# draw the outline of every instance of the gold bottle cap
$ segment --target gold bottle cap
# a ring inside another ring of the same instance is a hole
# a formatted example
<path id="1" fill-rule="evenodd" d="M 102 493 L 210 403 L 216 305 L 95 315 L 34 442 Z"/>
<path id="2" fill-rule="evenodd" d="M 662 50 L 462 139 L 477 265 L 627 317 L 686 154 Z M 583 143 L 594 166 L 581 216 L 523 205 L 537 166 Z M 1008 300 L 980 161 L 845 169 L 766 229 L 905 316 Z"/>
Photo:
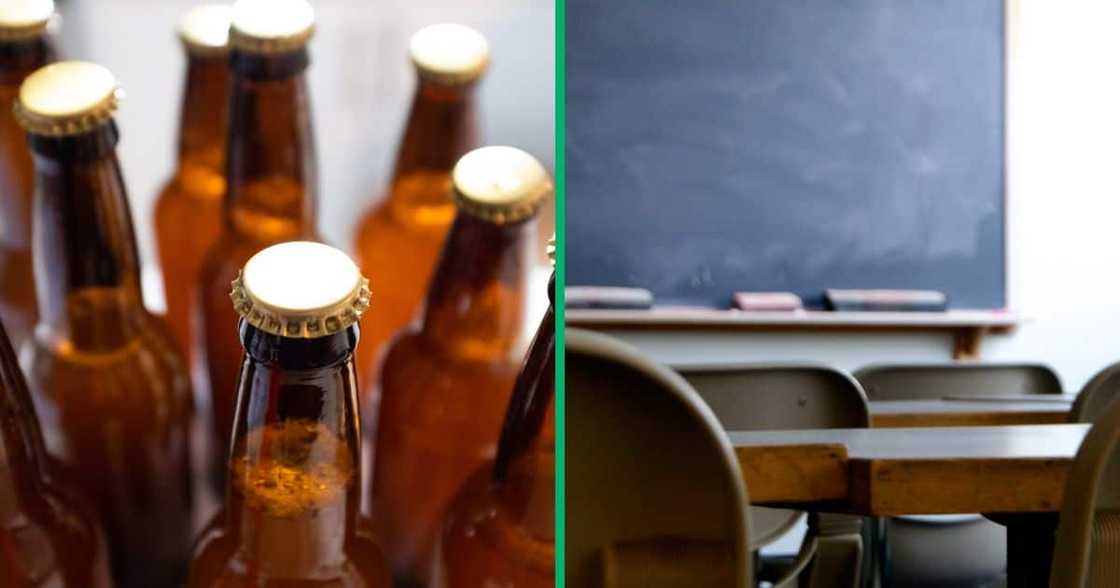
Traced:
<path id="1" fill-rule="evenodd" d="M 114 76 L 107 68 L 94 63 L 77 61 L 65 61 L 45 66 L 32 73 L 22 83 L 14 109 L 15 116 L 21 125 L 31 133 L 49 136 L 63 136 L 79 134 L 90 131 L 110 120 L 124 95 Z"/>
<path id="2" fill-rule="evenodd" d="M 556 262 L 556 236 L 554 232 L 550 238 L 546 247 L 546 253 L 553 268 L 555 270 Z"/>
<path id="3" fill-rule="evenodd" d="M 521 221 L 534 215 L 552 190 L 552 182 L 542 164 L 531 155 L 517 148 L 505 146 L 490 146 L 473 150 L 459 159 L 452 172 L 454 199 L 460 210 L 497 224 L 506 224 Z"/>
<path id="4" fill-rule="evenodd" d="M 228 42 L 232 11 L 231 6 L 222 4 L 202 4 L 194 7 L 185 14 L 180 24 L 178 32 L 180 38 L 188 52 L 192 55 L 204 57 L 219 56 L 228 53 Z"/>
<path id="5" fill-rule="evenodd" d="M 53 0 L 6 0 L 0 3 L 0 41 L 17 41 L 35 38 L 43 34 L 55 12 Z"/>
<path id="6" fill-rule="evenodd" d="M 354 324 L 369 307 L 370 297 L 369 284 L 349 256 L 334 248 L 317 242 L 295 241 L 271 246 L 255 254 L 246 264 L 232 284 L 231 298 L 238 313 L 250 324 L 266 332 L 289 338 L 315 338 L 329 335 Z"/>
<path id="7" fill-rule="evenodd" d="M 229 38 L 230 47 L 241 51 L 264 54 L 291 52 L 305 47 L 314 33 L 315 23 L 314 8 L 305 0 L 239 0 L 233 5 Z"/>
<path id="8" fill-rule="evenodd" d="M 487 68 L 489 60 L 489 49 L 487 40 L 480 32 L 464 25 L 447 23 L 427 26 L 413 34 L 410 41 L 410 56 L 421 78 L 445 85 L 457 85 L 471 83 L 480 78 Z"/>

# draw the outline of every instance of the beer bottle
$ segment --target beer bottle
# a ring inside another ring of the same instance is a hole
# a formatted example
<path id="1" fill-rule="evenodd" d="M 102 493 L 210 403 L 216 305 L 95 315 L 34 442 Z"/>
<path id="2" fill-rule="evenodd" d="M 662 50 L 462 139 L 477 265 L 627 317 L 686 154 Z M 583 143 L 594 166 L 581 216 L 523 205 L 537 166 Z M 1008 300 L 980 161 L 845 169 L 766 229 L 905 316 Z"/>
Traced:
<path id="1" fill-rule="evenodd" d="M 87 509 L 72 487 L 65 485 L 55 472 L 50 472 L 28 390 L 3 326 L 0 324 L 0 541 L 4 555 L 0 560 L 0 585 L 12 588 L 51 586 L 74 588 L 109 588 L 108 556 L 101 529 L 94 514 Z"/>
<path id="2" fill-rule="evenodd" d="M 241 351 L 237 341 L 237 315 L 229 304 L 229 285 L 250 256 L 269 245 L 292 240 L 315 240 L 316 167 L 305 73 L 309 60 L 306 45 L 314 29 L 314 12 L 304 0 L 240 0 L 233 7 L 230 35 L 230 64 L 232 80 L 226 163 L 227 191 L 222 234 L 206 256 L 200 278 L 201 328 L 210 392 L 213 425 L 212 480 L 216 488 L 221 488 L 232 428 Z"/>
<path id="3" fill-rule="evenodd" d="M 12 344 L 18 349 L 29 335 L 37 316 L 31 257 L 31 218 L 33 183 L 32 163 L 24 132 L 13 117 L 10 105 L 15 101 L 21 83 L 27 75 L 53 60 L 53 51 L 46 37 L 46 28 L 55 11 L 51 0 L 11 0 L 0 11 L 0 254 L 0 317 L 7 325 Z"/>
<path id="4" fill-rule="evenodd" d="M 387 197 L 365 215 L 358 228 L 355 248 L 359 264 L 365 274 L 379 277 L 371 286 L 377 303 L 367 315 L 363 327 L 363 342 L 357 358 L 358 372 L 363 383 L 377 379 L 373 368 L 382 348 L 394 334 L 413 320 L 422 301 L 440 250 L 456 211 L 450 197 L 451 169 L 460 157 L 479 145 L 475 86 L 488 64 L 487 40 L 475 30 L 456 24 L 440 24 L 427 27 L 414 34 L 410 44 L 410 57 L 417 70 L 418 83 L 397 158 Z"/>
<path id="5" fill-rule="evenodd" d="M 225 191 L 224 160 L 229 83 L 227 60 L 227 40 L 231 10 L 225 5 L 208 4 L 197 6 L 188 12 L 181 23 L 179 35 L 187 54 L 187 67 L 180 122 L 177 165 L 173 176 L 161 192 L 156 202 L 155 225 L 167 307 L 167 320 L 183 353 L 193 366 L 195 353 L 192 340 L 194 298 L 203 256 L 217 239 L 221 223 L 221 202 Z"/>
<path id="6" fill-rule="evenodd" d="M 516 382 L 500 438 L 496 461 L 478 470 L 464 485 L 445 515 L 440 538 L 436 547 L 433 588 L 472 588 L 480 586 L 501 586 L 511 588 L 545 588 L 554 586 L 554 464 L 554 434 L 552 403 L 555 378 L 554 316 L 550 304 Z M 550 283 L 550 303 L 554 288 Z"/>
<path id="7" fill-rule="evenodd" d="M 524 348 L 524 295 L 534 257 L 536 223 L 533 218 L 552 186 L 542 165 L 529 154 L 511 147 L 484 147 L 466 154 L 453 169 L 453 195 L 459 211 L 451 228 L 430 288 L 421 325 L 404 333 L 388 348 L 374 405 L 367 414 L 377 415 L 371 493 L 371 515 L 399 582 L 406 585 L 426 583 L 431 546 L 443 511 L 467 476 L 495 454 L 501 423 Z"/>
<path id="8" fill-rule="evenodd" d="M 190 543 L 191 498 L 189 447 L 192 401 L 186 367 L 164 322 L 143 307 L 137 251 L 123 179 L 115 150 L 119 134 L 112 117 L 120 94 L 113 74 L 99 65 L 82 62 L 61 62 L 40 69 L 24 80 L 16 107 L 16 117 L 27 130 L 35 168 L 33 252 L 40 317 L 30 345 L 25 348 L 24 364 L 49 453 L 63 464 L 98 511 L 107 531 L 117 587 L 170 586 L 182 579 Z"/>
<path id="9" fill-rule="evenodd" d="M 233 306 L 240 315 L 239 330 L 244 353 L 237 393 L 237 405 L 224 508 L 197 541 L 189 578 L 190 587 L 261 586 L 308 587 L 337 586 L 390 587 L 389 573 L 381 552 L 360 515 L 360 424 L 353 354 L 359 338 L 358 320 L 369 304 L 369 287 L 350 258 L 336 249 L 314 242 L 289 242 L 267 248 L 251 258 L 233 284 Z"/>

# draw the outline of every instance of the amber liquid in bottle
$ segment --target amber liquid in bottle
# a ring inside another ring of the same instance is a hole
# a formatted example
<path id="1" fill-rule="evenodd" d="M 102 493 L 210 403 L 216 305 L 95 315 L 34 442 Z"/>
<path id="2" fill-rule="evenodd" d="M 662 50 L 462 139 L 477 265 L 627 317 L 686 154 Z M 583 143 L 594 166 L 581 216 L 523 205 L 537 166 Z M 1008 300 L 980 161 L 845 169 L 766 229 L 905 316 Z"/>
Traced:
<path id="1" fill-rule="evenodd" d="M 24 363 L 50 454 L 63 463 L 99 512 L 109 539 L 114 575 L 119 587 L 165 586 L 182 580 L 190 539 L 191 496 L 189 446 L 192 400 L 186 367 L 163 321 L 146 312 L 142 302 L 137 251 L 124 184 L 115 151 L 118 133 L 112 121 L 83 134 L 57 138 L 28 134 L 36 169 L 34 252 L 40 319 Z"/>
<path id="2" fill-rule="evenodd" d="M 555 480 L 553 406 L 555 347 L 553 313 L 551 307 L 540 326 L 515 386 L 503 429 L 495 462 L 479 469 L 464 485 L 445 516 L 436 555 L 433 588 L 472 588 L 482 586 L 501 586 L 509 588 L 545 588 L 554 586 Z"/>
<path id="3" fill-rule="evenodd" d="M 431 548 L 444 509 L 467 477 L 494 455 L 505 410 L 520 363 L 524 302 L 535 241 L 535 219 L 500 226 L 463 212 L 454 221 L 428 296 L 422 325 L 399 336 L 388 350 L 380 378 L 379 409 L 373 408 L 366 414 L 377 415 L 370 511 L 378 537 L 382 540 L 398 581 L 404 585 L 423 584 L 427 579 Z"/>
<path id="4" fill-rule="evenodd" d="M 352 355 L 358 339 L 357 325 L 314 340 L 274 336 L 242 321 L 240 329 L 245 352 L 238 392 L 237 421 L 229 467 L 225 506 L 197 542 L 188 585 L 194 588 L 268 586 L 299 587 L 390 587 L 388 571 L 380 550 L 360 518 L 360 442 L 356 379 Z"/>
<path id="5" fill-rule="evenodd" d="M 63 587 L 70 588 L 110 588 L 107 548 L 96 516 L 77 494 L 76 490 L 49 468 L 36 418 L 33 412 L 29 393 L 4 330 L 0 325 L 0 586 L 11 588 Z"/>
<path id="6" fill-rule="evenodd" d="M 357 355 L 358 374 L 366 395 L 375 388 L 369 384 L 376 381 L 375 363 L 390 338 L 416 318 L 448 230 L 455 215 L 455 206 L 451 199 L 451 170 L 460 157 L 478 145 L 478 130 L 474 84 L 446 85 L 420 78 L 398 154 L 388 196 L 364 216 L 358 228 L 355 247 L 358 264 L 364 274 L 378 277 L 371 285 L 372 299 L 378 301 L 363 319 L 363 341 Z"/>
<path id="7" fill-rule="evenodd" d="M 192 337 L 195 321 L 195 299 L 203 257 L 217 239 L 221 228 L 222 200 L 225 190 L 224 163 L 225 159 L 226 121 L 229 94 L 229 70 L 226 56 L 209 56 L 188 54 L 188 65 L 181 114 L 177 166 L 174 175 L 161 192 L 156 202 L 155 219 L 156 235 L 167 307 L 167 320 L 182 351 L 193 366 L 196 352 Z"/>
<path id="8" fill-rule="evenodd" d="M 22 81 L 30 73 L 53 60 L 53 53 L 45 37 L 17 42 L 0 42 L 0 145 L 0 317 L 7 326 L 13 346 L 18 349 L 29 336 L 38 317 L 32 269 L 31 242 L 31 228 L 32 196 L 34 188 L 33 166 L 24 131 L 13 115 L 11 106 L 16 98 Z"/>
<path id="9" fill-rule="evenodd" d="M 316 168 L 305 72 L 309 60 L 306 50 L 276 55 L 258 55 L 234 50 L 231 55 L 232 88 L 226 171 L 228 191 L 226 199 L 222 234 L 205 259 L 200 279 L 201 331 L 209 380 L 214 430 L 212 483 L 218 488 L 223 487 L 235 406 L 242 351 L 237 338 L 238 315 L 229 302 L 230 285 L 249 257 L 270 245 L 291 240 L 319 240 L 315 234 Z"/>

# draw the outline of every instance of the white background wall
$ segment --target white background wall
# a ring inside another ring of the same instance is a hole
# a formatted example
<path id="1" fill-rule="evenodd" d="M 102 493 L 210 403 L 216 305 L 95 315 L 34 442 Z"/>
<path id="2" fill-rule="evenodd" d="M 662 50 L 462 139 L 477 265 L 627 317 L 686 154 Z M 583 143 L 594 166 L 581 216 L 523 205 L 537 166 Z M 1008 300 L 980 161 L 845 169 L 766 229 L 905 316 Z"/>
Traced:
<path id="1" fill-rule="evenodd" d="M 981 353 L 984 360 L 1047 362 L 1058 371 L 1067 390 L 1076 391 L 1096 371 L 1120 359 L 1120 33 L 1120 3 L 1113 0 L 1012 0 L 1009 21 L 1008 205 L 1009 305 L 1030 321 L 1010 335 L 986 337 Z M 851 370 L 875 361 L 948 360 L 953 343 L 948 335 L 683 334 L 671 337 L 647 333 L 631 333 L 623 335 L 664 362 L 716 363 L 732 361 L 813 359 Z"/>
<path id="2" fill-rule="evenodd" d="M 552 2 L 536 0 L 488 0 L 484 2 L 445 0 L 310 0 L 317 12 L 317 33 L 311 44 L 310 89 L 320 169 L 319 231 L 330 243 L 349 250 L 354 224 L 365 207 L 382 196 L 414 87 L 414 74 L 406 53 L 409 35 L 423 26 L 439 22 L 460 22 L 477 28 L 489 37 L 492 65 L 479 91 L 484 142 L 522 147 L 552 167 L 554 146 L 554 7 Z M 152 218 L 154 199 L 173 168 L 185 58 L 175 33 L 179 18 L 191 6 L 208 0 L 55 0 L 63 17 L 59 38 L 65 58 L 97 61 L 113 70 L 127 95 L 117 118 L 123 136 L 118 148 L 127 183 L 142 257 L 148 269 L 156 266 Z M 542 222 L 541 250 L 552 229 L 551 206 Z M 145 293 L 152 307 L 162 308 L 162 296 L 149 286 Z M 547 269 L 535 283 L 543 291 Z M 534 301 L 548 302 L 542 294 L 529 297 Z"/>

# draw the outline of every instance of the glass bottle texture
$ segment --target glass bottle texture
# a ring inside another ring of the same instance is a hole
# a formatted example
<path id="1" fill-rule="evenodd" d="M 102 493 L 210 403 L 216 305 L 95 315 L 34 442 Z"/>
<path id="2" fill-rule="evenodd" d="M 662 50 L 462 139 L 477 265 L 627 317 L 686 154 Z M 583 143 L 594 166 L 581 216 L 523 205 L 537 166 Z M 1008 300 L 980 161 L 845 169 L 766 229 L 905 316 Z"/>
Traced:
<path id="1" fill-rule="evenodd" d="M 58 476 L 46 458 L 42 439 L 27 387 L 4 329 L 0 324 L 0 541 L 4 556 L 0 558 L 0 585 L 12 588 L 36 588 L 46 586 L 73 588 L 108 588 L 110 584 L 108 554 L 99 522 L 74 487 Z"/>
<path id="2" fill-rule="evenodd" d="M 379 277 L 371 287 L 378 304 L 364 317 L 363 342 L 356 363 L 362 383 L 376 380 L 375 364 L 382 350 L 392 337 L 414 319 L 422 302 L 442 245 L 455 214 L 455 207 L 451 199 L 451 169 L 462 155 L 479 146 L 478 114 L 476 108 L 476 87 L 488 64 L 488 46 L 485 38 L 472 28 L 456 24 L 440 24 L 427 27 L 414 34 L 410 42 L 410 56 L 417 72 L 418 83 L 400 145 L 387 197 L 366 214 L 358 226 L 355 247 L 358 262 L 364 273 Z M 366 385 L 364 391 L 372 391 L 374 387 Z"/>
<path id="3" fill-rule="evenodd" d="M 119 92 L 111 72 L 95 64 L 63 61 L 37 70 L 22 85 L 15 114 L 27 131 L 35 163 L 34 260 L 40 319 L 23 359 L 49 454 L 60 461 L 101 515 L 108 537 L 117 587 L 169 585 L 182 580 L 190 538 L 191 492 L 188 443 L 193 404 L 186 367 L 164 322 L 148 313 L 142 303 L 137 250 L 122 175 L 115 151 L 119 132 L 112 118 Z"/>
<path id="4" fill-rule="evenodd" d="M 204 348 L 213 419 L 212 483 L 221 488 L 232 428 L 241 355 L 236 324 L 238 316 L 229 303 L 229 285 L 245 262 L 255 253 L 275 243 L 297 240 L 317 240 L 315 217 L 317 176 L 306 75 L 309 60 L 306 44 L 313 30 L 314 18 L 310 5 L 301 0 L 242 0 L 234 5 L 230 33 L 230 64 L 232 79 L 226 165 L 226 194 L 223 232 L 203 263 L 199 287 L 201 344 Z"/>
<path id="5" fill-rule="evenodd" d="M 462 157 L 453 170 L 454 197 L 459 208 L 430 288 L 421 325 L 400 335 L 388 349 L 373 402 L 366 414 L 375 416 L 370 513 L 400 584 L 419 585 L 427 583 L 431 548 L 442 512 L 466 478 L 495 454 L 501 423 L 524 349 L 525 292 L 533 259 L 536 224 L 533 218 L 552 186 L 541 164 L 525 152 L 509 147 L 484 147 Z"/>
<path id="6" fill-rule="evenodd" d="M 0 15 L 0 104 L 8 106 L 0 110 L 0 317 L 6 325 L 13 345 L 18 350 L 29 336 L 38 316 L 33 279 L 31 245 L 33 167 L 24 132 L 13 116 L 10 106 L 16 99 L 21 82 L 32 72 L 54 60 L 54 53 L 46 33 L 47 24 L 53 15 L 53 2 L 25 2 Z"/>
<path id="7" fill-rule="evenodd" d="M 188 585 L 194 588 L 245 586 L 324 587 L 345 586 L 390 587 L 390 576 L 380 549 L 360 515 L 360 423 L 353 355 L 359 336 L 357 321 L 369 304 L 369 289 L 354 263 L 343 253 L 319 243 L 293 242 L 269 247 L 249 260 L 234 286 L 234 304 L 242 315 L 240 334 L 244 352 L 224 510 L 218 514 L 197 542 Z"/>
<path id="8" fill-rule="evenodd" d="M 221 224 L 222 198 L 225 191 L 224 166 L 229 82 L 227 40 L 230 17 L 228 5 L 205 4 L 195 7 L 186 14 L 181 23 L 179 34 L 187 55 L 187 68 L 180 117 L 176 171 L 157 197 L 154 221 L 167 310 L 166 316 L 178 344 L 192 366 L 196 352 L 193 348 L 195 298 L 203 257 L 217 239 Z"/>
<path id="9" fill-rule="evenodd" d="M 502 586 L 510 588 L 543 588 L 554 586 L 555 479 L 553 397 L 555 378 L 555 359 L 554 316 L 551 305 L 541 323 L 515 386 L 506 415 L 495 462 L 481 468 L 467 480 L 445 515 L 435 556 L 432 588 L 471 588 L 481 586 Z M 550 283 L 550 303 L 555 288 Z"/>

